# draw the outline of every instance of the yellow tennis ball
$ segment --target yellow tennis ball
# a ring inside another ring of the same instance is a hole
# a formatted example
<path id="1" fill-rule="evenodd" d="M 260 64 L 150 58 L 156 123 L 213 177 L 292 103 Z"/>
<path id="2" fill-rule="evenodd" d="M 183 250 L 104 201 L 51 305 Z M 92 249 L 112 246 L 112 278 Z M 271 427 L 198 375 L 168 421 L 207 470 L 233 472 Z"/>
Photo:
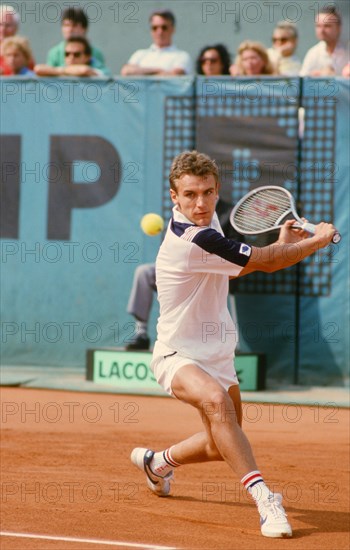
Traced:
<path id="1" fill-rule="evenodd" d="M 159 215 L 155 213 L 148 213 L 143 216 L 140 223 L 141 227 L 145 234 L 150 236 L 154 236 L 158 234 L 162 231 L 164 226 L 164 222 L 163 218 Z"/>

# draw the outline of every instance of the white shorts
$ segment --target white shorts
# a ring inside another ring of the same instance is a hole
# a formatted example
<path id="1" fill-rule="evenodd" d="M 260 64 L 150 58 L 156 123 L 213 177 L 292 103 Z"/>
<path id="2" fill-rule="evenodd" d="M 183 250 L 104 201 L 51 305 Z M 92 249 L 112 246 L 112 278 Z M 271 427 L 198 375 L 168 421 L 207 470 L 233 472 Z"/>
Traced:
<path id="1" fill-rule="evenodd" d="M 207 363 L 183 356 L 161 344 L 157 341 L 154 346 L 152 362 L 150 366 L 158 383 L 170 396 L 175 397 L 172 391 L 172 381 L 177 371 L 185 365 L 194 364 L 210 375 L 214 379 L 227 391 L 230 386 L 239 384 L 238 378 L 234 366 L 234 358 L 230 358 L 213 363 L 213 361 Z"/>

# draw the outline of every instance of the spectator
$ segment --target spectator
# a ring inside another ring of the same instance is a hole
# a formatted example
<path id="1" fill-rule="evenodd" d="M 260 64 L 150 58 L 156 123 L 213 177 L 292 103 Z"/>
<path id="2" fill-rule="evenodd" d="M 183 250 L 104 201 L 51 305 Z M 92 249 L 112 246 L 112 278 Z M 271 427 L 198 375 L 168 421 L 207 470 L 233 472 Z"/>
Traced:
<path id="1" fill-rule="evenodd" d="M 216 45 L 204 47 L 200 52 L 196 62 L 196 68 L 197 74 L 201 75 L 210 76 L 229 75 L 230 59 L 230 54 L 224 45 L 220 44 L 216 44 Z"/>
<path id="2" fill-rule="evenodd" d="M 320 42 L 308 50 L 304 59 L 300 73 L 301 76 L 315 76 L 313 77 L 332 75 L 341 75 L 344 67 L 349 61 L 349 52 L 347 47 L 341 43 L 340 37 L 342 28 L 341 16 L 334 6 L 330 6 L 321 9 L 316 17 L 315 24 L 315 29 L 316 35 Z"/>
<path id="3" fill-rule="evenodd" d="M 348 62 L 344 67 L 342 71 L 342 76 L 346 78 L 349 78 L 350 76 L 350 62 Z"/>
<path id="4" fill-rule="evenodd" d="M 277 74 L 276 70 L 273 66 L 270 60 L 266 49 L 263 44 L 253 41 L 248 41 L 248 40 L 241 43 L 238 49 L 238 54 L 235 60 L 235 64 L 230 66 L 230 74 L 233 76 L 249 76 L 268 75 Z"/>
<path id="5" fill-rule="evenodd" d="M 49 65 L 40 64 L 35 66 L 35 73 L 39 76 L 72 76 L 81 77 L 98 76 L 102 77 L 106 75 L 101 70 L 93 67 L 91 63 L 92 57 L 92 50 L 90 45 L 86 38 L 82 36 L 74 36 L 65 41 L 65 49 L 64 53 L 65 57 L 65 65 L 62 67 L 53 67 Z"/>
<path id="6" fill-rule="evenodd" d="M 29 67 L 32 60 L 32 52 L 28 41 L 26 38 L 18 36 L 11 36 L 4 39 L 1 45 L 1 55 L 3 56 L 4 62 L 7 68 L 6 74 L 2 76 L 8 76 L 12 75 L 32 77 L 36 75 Z"/>
<path id="7" fill-rule="evenodd" d="M 47 58 L 47 65 L 54 67 L 65 67 L 65 45 L 67 40 L 73 36 L 78 36 L 86 38 L 89 22 L 87 17 L 82 9 L 71 7 L 63 11 L 61 22 L 61 27 L 62 35 L 64 40 L 49 50 Z M 103 72 L 106 76 L 110 76 L 110 72 L 106 67 L 104 57 L 101 51 L 94 46 L 91 46 L 91 59 L 90 63 L 91 67 Z"/>
<path id="8" fill-rule="evenodd" d="M 148 350 L 150 346 L 150 339 L 148 333 L 148 323 L 153 302 L 154 292 L 156 292 L 156 276 L 154 263 L 142 264 L 136 268 L 134 275 L 133 283 L 127 307 L 127 312 L 131 314 L 135 319 L 135 331 L 132 339 L 126 346 L 126 350 L 130 351 L 141 350 Z M 216 210 L 221 226 L 226 237 L 236 240 L 239 239 L 244 242 L 244 237 L 236 232 L 233 228 L 229 220 L 230 213 L 232 209 L 231 205 L 219 198 L 216 205 Z M 231 305 L 231 312 L 235 325 L 237 325 L 237 320 L 236 307 L 233 292 L 237 283 L 233 280 L 230 281 Z"/>
<path id="9" fill-rule="evenodd" d="M 13 6 L 6 5 L 0 5 L 0 45 L 2 44 L 3 40 L 10 37 L 15 36 L 17 32 L 19 27 L 20 19 L 19 15 Z M 9 75 L 13 74 L 11 68 L 7 66 L 4 59 L 2 54 L 0 54 L 0 75 Z"/>
<path id="10" fill-rule="evenodd" d="M 301 68 L 301 62 L 295 54 L 295 51 L 297 47 L 298 37 L 297 27 L 294 24 L 287 21 L 282 21 L 277 24 L 274 30 L 272 38 L 273 46 L 267 50 L 270 59 L 280 75 L 291 76 L 298 76 Z"/>
<path id="11" fill-rule="evenodd" d="M 190 56 L 187 52 L 180 50 L 172 43 L 172 38 L 175 31 L 175 16 L 170 10 L 157 10 L 151 14 L 149 19 L 151 28 L 152 44 L 149 48 L 137 50 L 122 68 L 121 73 L 123 76 L 140 75 L 148 76 L 153 75 L 159 75 L 172 76 L 188 74 L 192 72 L 192 68 Z"/>

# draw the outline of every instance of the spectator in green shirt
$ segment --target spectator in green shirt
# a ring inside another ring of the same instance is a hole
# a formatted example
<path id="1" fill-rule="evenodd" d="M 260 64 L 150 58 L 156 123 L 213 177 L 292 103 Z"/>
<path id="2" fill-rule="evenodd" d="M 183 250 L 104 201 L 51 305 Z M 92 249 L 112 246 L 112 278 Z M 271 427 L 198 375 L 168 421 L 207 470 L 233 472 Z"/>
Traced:
<path id="1" fill-rule="evenodd" d="M 61 21 L 61 27 L 62 35 L 64 40 L 49 50 L 47 58 L 47 65 L 54 67 L 65 67 L 65 47 L 66 41 L 73 36 L 77 36 L 86 37 L 89 23 L 88 19 L 83 10 L 79 8 L 70 7 L 63 11 Z M 92 50 L 91 65 L 92 67 L 101 71 L 105 76 L 109 76 L 111 73 L 105 65 L 105 61 L 103 53 L 98 48 L 91 46 Z"/>

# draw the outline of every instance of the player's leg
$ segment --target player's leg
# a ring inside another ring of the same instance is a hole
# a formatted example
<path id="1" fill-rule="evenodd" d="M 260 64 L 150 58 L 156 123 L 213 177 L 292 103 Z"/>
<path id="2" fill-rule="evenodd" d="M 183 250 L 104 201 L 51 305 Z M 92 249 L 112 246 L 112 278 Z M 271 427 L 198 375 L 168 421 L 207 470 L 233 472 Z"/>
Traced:
<path id="1" fill-rule="evenodd" d="M 231 388 L 229 393 L 215 380 L 211 376 L 195 365 L 186 365 L 177 371 L 172 381 L 172 389 L 175 396 L 179 399 L 193 406 L 199 411 L 206 430 L 206 437 L 201 438 L 197 436 L 181 442 L 171 447 L 171 456 L 176 463 L 185 464 L 201 461 L 206 454 L 209 460 L 215 449 L 218 453 L 241 478 L 250 471 L 257 470 L 257 466 L 248 440 L 242 430 L 240 424 L 242 418 L 239 391 Z"/>
<path id="2" fill-rule="evenodd" d="M 197 408 L 200 414 L 205 430 L 194 435 L 172 446 L 164 451 L 147 453 L 147 449 L 138 448 L 133 451 L 132 460 L 140 469 L 144 469 L 153 483 L 158 481 L 155 476 L 164 477 L 171 474 L 174 468 L 181 465 L 218 460 L 225 460 L 241 477 L 247 473 L 257 469 L 248 440 L 243 433 L 240 426 L 242 417 L 239 391 L 233 395 L 234 401 L 218 382 L 196 365 L 190 364 L 178 369 L 173 377 L 171 385 L 175 396 Z M 159 494 L 159 487 L 155 487 L 157 494 Z M 147 465 L 144 461 L 146 456 Z"/>
<path id="3" fill-rule="evenodd" d="M 169 450 L 171 454 L 175 448 L 182 458 L 181 464 L 199 463 L 211 461 L 222 461 L 224 460 L 216 446 L 211 433 L 210 423 L 206 415 L 200 410 L 200 415 L 206 432 L 199 432 L 193 435 L 179 443 L 172 446 Z M 236 413 L 238 424 L 242 427 L 242 408 L 239 389 L 239 385 L 230 388 L 229 393 L 231 399 Z"/>
<path id="4" fill-rule="evenodd" d="M 231 386 L 228 393 L 208 374 L 195 365 L 185 365 L 178 370 L 172 379 L 172 389 L 175 396 L 199 410 L 206 431 L 197 434 L 172 446 L 164 451 L 156 453 L 146 449 L 134 449 L 131 460 L 147 474 L 147 482 L 152 491 L 161 496 L 168 496 L 170 489 L 170 483 L 174 468 L 187 464 L 212 460 L 225 460 L 240 477 L 242 482 L 257 504 L 262 523 L 261 530 L 263 535 L 271 537 L 290 537 L 292 532 L 281 503 L 281 496 L 271 493 L 258 470 L 249 442 L 241 428 L 242 412 L 240 394 L 238 386 Z"/>
<path id="5" fill-rule="evenodd" d="M 210 423 L 206 415 L 200 410 L 200 414 L 205 430 L 204 432 L 199 432 L 180 442 L 174 445 L 167 451 L 174 462 L 173 454 L 180 461 L 174 465 L 179 464 L 183 465 L 186 464 L 199 463 L 211 461 L 224 461 L 212 437 Z M 242 426 L 242 407 L 239 386 L 235 385 L 230 388 L 228 392 L 232 401 L 232 405 L 234 408 L 239 426 Z M 155 473 L 159 473 L 164 470 L 166 465 L 162 459 L 157 460 L 157 452 L 152 462 L 152 468 Z"/>
<path id="6" fill-rule="evenodd" d="M 183 378 L 189 389 L 190 397 L 184 394 L 182 400 L 196 407 L 199 411 L 205 430 L 195 434 L 163 451 L 153 454 L 149 463 L 150 473 L 161 476 L 167 475 L 175 468 L 180 465 L 213 461 L 221 461 L 225 459 L 218 448 L 212 433 L 212 417 L 219 417 L 219 426 L 224 425 L 226 420 L 232 420 L 234 426 L 238 425 L 238 433 L 243 439 L 244 444 L 248 445 L 248 452 L 251 456 L 247 464 L 242 465 L 245 474 L 248 467 L 257 469 L 255 462 L 252 457 L 250 447 L 240 427 L 242 420 L 242 410 L 239 390 L 238 386 L 230 388 L 228 393 L 208 374 L 195 365 L 187 365 L 180 368 L 176 373 L 172 382 L 172 388 L 175 395 L 178 390 L 180 394 L 181 381 Z M 226 412 L 221 403 L 218 405 L 213 403 L 210 396 L 214 392 L 222 395 L 225 401 Z M 231 443 L 231 432 L 227 435 L 222 435 L 229 440 L 227 446 L 233 448 L 242 443 Z M 146 452 L 146 449 L 141 449 L 137 452 L 139 457 Z M 141 458 L 137 458 L 135 450 L 134 459 L 137 463 L 141 462 Z M 219 416 L 223 415 L 224 424 Z M 234 451 L 235 456 L 241 454 Z"/>
<path id="7" fill-rule="evenodd" d="M 206 431 L 206 437 L 197 435 L 170 447 L 171 457 L 175 465 L 179 465 L 206 460 L 224 459 L 236 474 L 240 475 L 241 481 L 252 497 L 257 505 L 261 520 L 261 531 L 264 536 L 273 537 L 290 537 L 292 532 L 282 505 L 282 495 L 272 493 L 266 485 L 260 472 L 257 467 L 249 442 L 241 428 L 242 418 L 242 409 L 239 385 L 232 385 L 227 392 L 209 375 L 193 364 L 179 369 L 172 380 L 172 390 L 178 398 L 196 407 L 200 412 Z"/>

